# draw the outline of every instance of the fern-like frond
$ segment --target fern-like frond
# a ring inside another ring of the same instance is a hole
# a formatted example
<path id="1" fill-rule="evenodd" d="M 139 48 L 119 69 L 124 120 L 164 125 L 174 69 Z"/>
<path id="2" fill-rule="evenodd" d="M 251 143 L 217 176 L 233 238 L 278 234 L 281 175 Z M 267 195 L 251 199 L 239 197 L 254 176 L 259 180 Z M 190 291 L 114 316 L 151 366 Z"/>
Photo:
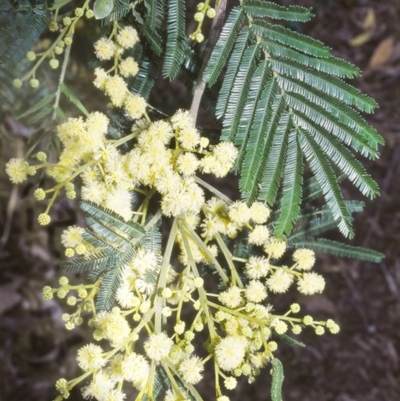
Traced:
<path id="1" fill-rule="evenodd" d="M 350 151 L 336 139 L 331 137 L 327 132 L 325 135 L 319 134 L 313 135 L 316 142 L 320 146 L 322 150 L 339 168 L 356 187 L 366 196 L 372 198 L 379 194 L 379 188 L 376 182 L 369 176 L 360 162 L 356 159 L 354 157 Z"/>
<path id="2" fill-rule="evenodd" d="M 288 141 L 288 137 L 292 134 L 290 133 L 291 125 L 291 120 L 289 114 L 286 112 L 281 115 L 278 127 L 273 134 L 272 142 L 266 158 L 267 159 L 261 182 L 259 186 L 255 186 L 255 190 L 259 190 L 258 199 L 261 201 L 266 201 L 271 207 L 275 204 L 275 200 L 277 195 L 281 177 L 283 173 Z"/>
<path id="3" fill-rule="evenodd" d="M 46 0 L 39 0 L 32 4 L 27 0 L 18 0 L 14 1 L 8 0 L 2 1 L 0 12 L 0 63 L 7 67 L 11 67 L 21 60 L 32 47 L 42 33 L 47 27 L 50 21 L 51 14 Z"/>
<path id="4" fill-rule="evenodd" d="M 145 6 L 147 10 L 147 14 L 145 22 L 151 29 L 151 30 L 158 31 L 161 29 L 164 17 L 165 0 L 145 0 Z"/>
<path id="5" fill-rule="evenodd" d="M 115 299 L 115 295 L 120 285 L 121 277 L 121 268 L 116 267 L 109 270 L 104 274 L 97 297 L 96 302 L 96 308 L 98 311 L 109 310 L 114 306 Z"/>
<path id="6" fill-rule="evenodd" d="M 242 113 L 235 138 L 235 145 L 239 148 L 239 152 L 235 166 L 235 170 L 238 171 L 243 161 L 244 155 L 245 155 L 247 142 L 250 135 L 251 128 L 253 124 L 253 120 L 256 112 L 257 104 L 268 80 L 272 78 L 272 72 L 269 67 L 267 62 L 264 59 L 257 68 L 251 79 L 249 92 L 247 101 Z"/>
<path id="7" fill-rule="evenodd" d="M 312 249 L 318 252 L 322 252 L 327 254 L 331 254 L 336 256 L 345 257 L 378 263 L 381 262 L 384 257 L 384 254 L 365 248 L 352 246 L 339 242 L 321 238 L 314 241 L 304 241 L 296 243 L 296 248 L 303 247 Z"/>
<path id="8" fill-rule="evenodd" d="M 243 56 L 248 46 L 248 41 L 250 33 L 248 29 L 244 28 L 239 34 L 233 51 L 227 69 L 219 94 L 215 113 L 216 113 L 217 118 L 222 118 L 226 111 L 227 106 L 229 102 L 229 97 L 233 87 L 242 59 Z"/>
<path id="9" fill-rule="evenodd" d="M 93 203 L 85 202 L 81 202 L 81 209 L 88 214 L 94 218 L 98 221 L 102 221 L 111 227 L 115 227 L 118 231 L 124 233 L 131 239 L 137 239 L 141 238 L 145 233 L 144 228 L 138 224 L 132 221 L 126 222 L 116 213 L 109 210 L 103 208 Z"/>
<path id="10" fill-rule="evenodd" d="M 150 25 L 145 24 L 143 27 L 143 32 L 151 48 L 157 56 L 161 56 L 163 51 L 163 38 L 159 35 L 157 31 L 150 27 Z"/>
<path id="11" fill-rule="evenodd" d="M 320 148 L 311 135 L 306 132 L 301 131 L 299 136 L 300 140 L 300 144 L 308 163 L 316 178 L 319 182 L 323 191 L 324 196 L 328 206 L 332 213 L 333 217 L 337 222 L 340 230 L 346 237 L 353 237 L 350 220 L 350 214 L 348 211 L 338 184 L 336 176 L 328 160 Z"/>
<path id="12" fill-rule="evenodd" d="M 251 79 L 255 71 L 257 62 L 260 55 L 260 48 L 256 43 L 246 49 L 241 60 L 238 71 L 234 80 L 232 89 L 229 96 L 229 100 L 223 120 L 223 127 L 221 137 L 224 140 L 232 140 L 235 138 L 243 110 L 246 103 L 250 87 Z"/>
<path id="13" fill-rule="evenodd" d="M 292 94 L 298 94 L 309 101 L 321 107 L 333 115 L 342 123 L 359 134 L 365 139 L 364 143 L 368 145 L 369 143 L 376 150 L 376 144 L 384 144 L 383 138 L 382 138 L 373 127 L 369 126 L 363 118 L 353 109 L 341 101 L 330 96 L 296 79 L 282 76 L 278 76 L 277 79 L 281 88 Z"/>
<path id="14" fill-rule="evenodd" d="M 289 6 L 287 7 L 278 5 L 275 3 L 259 0 L 245 0 L 243 7 L 246 13 L 252 16 L 257 17 L 267 17 L 273 19 L 292 21 L 305 22 L 309 21 L 313 15 L 310 8 L 306 8 L 301 6 Z"/>
<path id="15" fill-rule="evenodd" d="M 317 89 L 325 93 L 350 105 L 353 105 L 363 112 L 371 113 L 377 106 L 376 102 L 368 96 L 362 93 L 354 87 L 344 82 L 339 78 L 325 74 L 325 73 L 306 68 L 301 64 L 294 60 L 271 58 L 271 63 L 273 70 L 280 74 L 281 74 L 300 80 Z"/>
<path id="16" fill-rule="evenodd" d="M 168 12 L 167 17 L 167 33 L 166 48 L 162 74 L 164 78 L 174 79 L 178 73 L 184 57 L 184 50 L 186 45 L 185 32 L 185 2 L 180 0 L 167 0 L 167 8 Z"/>
<path id="17" fill-rule="evenodd" d="M 356 66 L 340 58 L 330 55 L 332 56 L 321 58 L 313 57 L 290 48 L 281 44 L 267 39 L 261 40 L 261 46 L 269 53 L 273 56 L 296 61 L 306 67 L 310 67 L 322 72 L 342 78 L 353 78 L 358 76 L 362 73 Z"/>
<path id="18" fill-rule="evenodd" d="M 285 234 L 289 235 L 298 216 L 300 209 L 302 191 L 303 173 L 303 165 L 301 149 L 297 141 L 297 136 L 292 134 L 289 140 L 287 156 L 285 162 L 283 186 L 283 192 L 281 204 L 281 212 L 275 228 L 274 235 L 278 237 L 282 237 Z"/>
<path id="19" fill-rule="evenodd" d="M 239 184 L 240 189 L 243 197 L 251 202 L 250 196 L 254 190 L 254 186 L 258 186 L 262 176 L 266 162 L 265 154 L 269 150 L 273 140 L 273 135 L 278 125 L 284 106 L 282 99 L 276 80 L 271 79 L 267 84 L 257 105 L 257 108 L 246 149 L 246 152 L 242 167 L 242 175 Z"/>
<path id="20" fill-rule="evenodd" d="M 330 50 L 322 42 L 278 25 L 270 24 L 256 18 L 251 25 L 251 29 L 254 34 L 265 39 L 270 39 L 299 51 L 318 57 L 330 57 Z"/>
<path id="21" fill-rule="evenodd" d="M 233 47 L 239 31 L 244 21 L 245 16 L 241 7 L 234 7 L 231 11 L 223 28 L 216 44 L 213 50 L 206 68 L 203 75 L 203 81 L 211 86 L 214 85 L 222 71 Z"/>

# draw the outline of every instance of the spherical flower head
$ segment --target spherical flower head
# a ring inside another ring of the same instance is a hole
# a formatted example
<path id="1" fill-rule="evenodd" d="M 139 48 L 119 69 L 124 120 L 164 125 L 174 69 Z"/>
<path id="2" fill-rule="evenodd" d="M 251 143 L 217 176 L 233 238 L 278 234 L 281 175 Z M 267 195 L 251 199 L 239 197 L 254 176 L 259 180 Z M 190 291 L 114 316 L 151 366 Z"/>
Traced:
<path id="1" fill-rule="evenodd" d="M 194 19 L 195 21 L 200 22 L 204 20 L 204 14 L 201 12 L 197 12 L 196 14 L 195 12 Z"/>
<path id="2" fill-rule="evenodd" d="M 288 328 L 287 324 L 284 321 L 280 320 L 273 326 L 277 334 L 281 335 L 287 332 Z"/>
<path id="3" fill-rule="evenodd" d="M 127 96 L 127 97 L 124 104 L 127 114 L 133 119 L 138 119 L 142 117 L 146 111 L 147 104 L 145 99 L 142 97 L 138 95 L 134 94 L 131 94 Z"/>
<path id="4" fill-rule="evenodd" d="M 296 335 L 299 335 L 301 333 L 302 329 L 303 328 L 299 325 L 294 325 L 292 328 L 292 333 Z"/>
<path id="5" fill-rule="evenodd" d="M 42 290 L 42 296 L 44 300 L 51 300 L 53 297 L 53 292 L 51 287 L 49 286 L 44 286 Z"/>
<path id="6" fill-rule="evenodd" d="M 190 111 L 182 109 L 179 109 L 171 118 L 171 122 L 174 129 L 177 130 L 182 130 L 187 128 L 194 127 L 194 123 L 192 115 L 191 116 Z"/>
<path id="7" fill-rule="evenodd" d="M 104 114 L 100 112 L 93 112 L 91 113 L 90 113 L 86 121 L 86 129 L 89 134 L 89 135 L 104 136 L 107 132 L 109 124 L 109 120 L 107 116 Z"/>
<path id="8" fill-rule="evenodd" d="M 233 377 L 227 377 L 224 381 L 224 385 L 227 390 L 232 390 L 236 388 L 237 384 L 237 380 Z"/>
<path id="9" fill-rule="evenodd" d="M 226 371 L 230 371 L 238 367 L 243 362 L 248 342 L 244 337 L 237 337 L 229 336 L 224 338 L 216 345 L 215 350 L 215 354 L 216 360 L 220 368 Z"/>
<path id="10" fill-rule="evenodd" d="M 51 220 L 50 216 L 46 213 L 41 213 L 43 214 L 39 214 L 38 219 L 39 224 L 43 226 L 47 226 L 51 221 Z"/>
<path id="11" fill-rule="evenodd" d="M 21 88 L 23 84 L 22 80 L 20 79 L 14 79 L 13 84 L 15 88 Z"/>
<path id="12" fill-rule="evenodd" d="M 251 256 L 245 266 L 245 274 L 251 279 L 259 279 L 263 277 L 266 277 L 269 271 L 269 263 L 267 259 L 263 257 L 261 257 Z"/>
<path id="13" fill-rule="evenodd" d="M 267 283 L 269 290 L 275 293 L 282 293 L 286 292 L 289 288 L 293 281 L 293 275 L 288 272 L 284 267 L 281 268 L 275 271 L 275 273 L 268 278 Z"/>
<path id="14" fill-rule="evenodd" d="M 169 338 L 167 334 L 163 333 L 153 333 L 144 344 L 145 351 L 148 357 L 152 360 L 158 362 L 167 357 L 172 348 L 173 344 L 173 339 Z"/>
<path id="15" fill-rule="evenodd" d="M 54 49 L 55 54 L 57 55 L 61 55 L 63 52 L 63 48 L 59 46 L 56 46 Z M 64 42 L 59 42 L 62 43 Z"/>
<path id="16" fill-rule="evenodd" d="M 8 162 L 5 169 L 7 174 L 9 177 L 12 183 L 17 184 L 21 183 L 27 179 L 28 173 L 29 164 L 27 162 L 20 158 L 13 158 L 8 161 Z"/>
<path id="17" fill-rule="evenodd" d="M 242 226 L 248 223 L 251 217 L 250 210 L 250 209 L 245 202 L 237 201 L 235 202 L 229 206 L 228 211 L 228 215 L 231 220 L 231 221 L 240 226 Z"/>
<path id="18" fill-rule="evenodd" d="M 245 295 L 248 301 L 256 303 L 259 303 L 263 301 L 267 297 L 267 293 L 265 285 L 259 281 L 253 280 L 254 281 L 250 281 L 245 290 Z"/>
<path id="19" fill-rule="evenodd" d="M 325 332 L 325 330 L 323 326 L 317 326 L 315 329 L 315 333 L 318 335 L 323 335 Z"/>
<path id="20" fill-rule="evenodd" d="M 218 298 L 221 303 L 226 306 L 233 309 L 238 307 L 241 304 L 242 300 L 241 292 L 240 288 L 236 287 L 237 286 L 232 286 L 227 290 L 219 294 Z"/>
<path id="21" fill-rule="evenodd" d="M 199 162 L 197 158 L 193 153 L 186 152 L 179 155 L 176 162 L 177 169 L 179 173 L 186 176 L 190 176 L 194 175 L 199 166 Z"/>
<path id="22" fill-rule="evenodd" d="M 251 218 L 256 224 L 265 224 L 267 221 L 270 215 L 270 210 L 266 205 L 262 203 L 257 201 L 252 204 L 250 208 Z"/>
<path id="23" fill-rule="evenodd" d="M 207 17 L 211 19 L 213 19 L 216 15 L 216 13 L 215 9 L 211 8 L 209 8 L 206 13 Z"/>
<path id="24" fill-rule="evenodd" d="M 200 139 L 200 135 L 196 128 L 194 127 L 185 127 L 187 128 L 180 129 L 177 134 L 177 138 L 181 146 L 185 149 L 194 149 L 199 143 Z"/>
<path id="25" fill-rule="evenodd" d="M 232 167 L 236 159 L 238 154 L 238 150 L 232 142 L 221 142 L 213 148 L 213 152 L 214 156 L 221 164 L 226 166 L 229 170 Z"/>
<path id="26" fill-rule="evenodd" d="M 139 70 L 139 67 L 137 62 L 131 57 L 127 57 L 127 58 L 122 60 L 119 65 L 119 71 L 122 76 L 126 78 L 136 76 Z"/>
<path id="27" fill-rule="evenodd" d="M 107 361 L 103 356 L 103 351 L 101 347 L 97 345 L 93 344 L 87 344 L 78 350 L 77 357 L 78 366 L 84 371 L 95 370 L 99 369 L 105 365 Z"/>
<path id="28" fill-rule="evenodd" d="M 75 16 L 78 17 L 82 17 L 84 15 L 84 11 L 83 9 L 79 7 L 80 8 L 76 8 L 74 12 Z"/>
<path id="29" fill-rule="evenodd" d="M 198 383 L 203 378 L 202 374 L 204 367 L 200 359 L 196 356 L 189 356 L 182 360 L 179 366 L 178 371 L 182 375 L 183 381 L 189 384 L 193 385 Z"/>
<path id="30" fill-rule="evenodd" d="M 115 43 L 109 39 L 105 37 L 103 37 L 98 40 L 94 45 L 94 50 L 97 58 L 102 61 L 109 60 L 111 60 L 114 56 L 114 55 L 116 48 Z"/>
<path id="31" fill-rule="evenodd" d="M 286 242 L 273 237 L 271 237 L 268 242 L 264 247 L 264 250 L 270 258 L 274 259 L 278 259 L 282 257 L 286 249 Z"/>
<path id="32" fill-rule="evenodd" d="M 315 254 L 313 250 L 303 248 L 305 249 L 298 249 L 294 252 L 293 256 L 293 260 L 297 263 L 296 269 L 301 270 L 309 270 L 314 266 L 315 262 Z"/>
<path id="33" fill-rule="evenodd" d="M 36 200 L 40 201 L 44 199 L 45 199 L 46 195 L 44 190 L 42 188 L 38 188 L 34 191 L 33 195 Z"/>
<path id="34" fill-rule="evenodd" d="M 202 11 L 205 5 L 205 3 L 203 2 L 201 2 L 197 4 L 197 9 L 198 11 Z"/>
<path id="35" fill-rule="evenodd" d="M 300 309 L 300 305 L 298 303 L 294 303 L 290 305 L 290 309 L 292 313 L 299 313 L 301 308 Z"/>
<path id="36" fill-rule="evenodd" d="M 44 162 L 47 160 L 47 156 L 45 152 L 39 151 L 36 155 L 37 160 Z"/>
<path id="37" fill-rule="evenodd" d="M 30 61 L 34 61 L 36 58 L 36 53 L 32 51 L 30 51 L 26 54 L 26 58 Z"/>
<path id="38" fill-rule="evenodd" d="M 256 225 L 254 229 L 249 234 L 248 239 L 249 243 L 260 246 L 266 244 L 269 237 L 269 232 L 268 228 L 264 225 Z"/>
<path id="39" fill-rule="evenodd" d="M 109 192 L 107 194 L 105 198 L 105 206 L 121 216 L 126 222 L 131 219 L 133 213 L 131 205 L 132 199 L 132 194 L 126 189 L 120 188 L 116 188 L 118 189 L 113 189 Z"/>
<path id="40" fill-rule="evenodd" d="M 65 230 L 63 232 L 61 236 L 61 243 L 67 248 L 74 248 L 83 243 L 83 236 L 82 236 L 85 231 L 85 229 L 81 227 L 75 225 L 69 227 Z"/>
<path id="41" fill-rule="evenodd" d="M 200 32 L 198 32 L 195 36 L 195 40 L 199 43 L 203 42 L 204 38 L 204 35 Z"/>
<path id="42" fill-rule="evenodd" d="M 80 244 L 76 246 L 75 251 L 77 255 L 84 255 L 87 251 L 87 249 L 85 245 L 84 244 Z"/>
<path id="43" fill-rule="evenodd" d="M 49 62 L 50 67 L 53 69 L 57 69 L 59 65 L 59 61 L 56 59 L 51 59 Z"/>
<path id="44" fill-rule="evenodd" d="M 125 317 L 120 314 L 119 308 L 113 308 L 111 312 L 102 312 L 98 313 L 95 319 L 95 326 L 102 338 L 107 338 L 110 342 L 111 346 L 116 347 L 123 343 L 129 335 L 131 331 L 130 327 Z"/>
<path id="45" fill-rule="evenodd" d="M 128 90 L 127 85 L 123 78 L 117 75 L 107 78 L 104 84 L 104 89 L 106 93 L 110 98 L 111 103 L 116 107 L 120 107 L 123 105 L 128 94 Z"/>
<path id="46" fill-rule="evenodd" d="M 107 400 L 109 396 L 115 385 L 115 381 L 110 377 L 109 373 L 107 373 L 103 370 L 98 370 L 93 376 L 93 378 L 89 385 L 82 389 L 83 398 L 88 399 L 93 398 L 97 400 Z"/>
<path id="47" fill-rule="evenodd" d="M 123 359 L 122 366 L 122 372 L 124 380 L 128 381 L 133 383 L 134 387 L 138 390 L 142 389 L 146 383 L 148 379 L 150 371 L 150 367 L 148 361 L 141 355 L 135 353 L 131 353 Z"/>
<path id="48" fill-rule="evenodd" d="M 99 89 L 104 89 L 105 87 L 105 85 L 109 76 L 104 69 L 100 68 L 96 68 L 94 71 L 95 79 L 93 82 L 94 86 Z"/>
<path id="49" fill-rule="evenodd" d="M 33 88 L 38 88 L 39 86 L 39 80 L 37 79 L 32 78 L 29 82 L 30 86 Z"/>
<path id="50" fill-rule="evenodd" d="M 71 36 L 67 36 L 69 37 L 65 37 L 63 41 L 66 46 L 68 46 L 72 44 L 73 40 Z"/>
<path id="51" fill-rule="evenodd" d="M 318 274 L 313 272 L 304 273 L 302 278 L 298 279 L 297 287 L 299 292 L 305 295 L 313 295 L 318 293 L 322 293 L 325 287 L 325 281 L 322 276 Z"/>
<path id="52" fill-rule="evenodd" d="M 68 17 L 64 17 L 63 19 L 63 23 L 66 27 L 67 26 L 71 25 L 72 21 L 70 17 L 66 16 Z"/>
<path id="53" fill-rule="evenodd" d="M 65 378 L 61 378 L 56 381 L 55 386 L 56 390 L 62 394 L 68 392 L 68 383 L 66 379 Z"/>
<path id="54" fill-rule="evenodd" d="M 139 40 L 139 38 L 137 32 L 133 27 L 127 26 L 126 26 L 118 32 L 118 34 L 116 38 L 117 43 L 123 48 L 126 49 L 132 48 Z"/>

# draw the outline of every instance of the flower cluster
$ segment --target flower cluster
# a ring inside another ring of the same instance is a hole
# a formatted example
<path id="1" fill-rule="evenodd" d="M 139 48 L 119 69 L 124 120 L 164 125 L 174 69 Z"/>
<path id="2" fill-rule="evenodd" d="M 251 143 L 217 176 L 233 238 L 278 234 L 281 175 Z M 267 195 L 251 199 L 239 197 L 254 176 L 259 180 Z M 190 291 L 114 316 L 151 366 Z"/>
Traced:
<path id="1" fill-rule="evenodd" d="M 198 3 L 197 7 L 197 11 L 194 16 L 194 19 L 197 23 L 197 28 L 189 37 L 199 43 L 203 42 L 205 36 L 201 32 L 203 23 L 206 17 L 212 20 L 216 15 L 216 10 L 209 5 L 210 0 L 205 0 L 207 1 Z"/>

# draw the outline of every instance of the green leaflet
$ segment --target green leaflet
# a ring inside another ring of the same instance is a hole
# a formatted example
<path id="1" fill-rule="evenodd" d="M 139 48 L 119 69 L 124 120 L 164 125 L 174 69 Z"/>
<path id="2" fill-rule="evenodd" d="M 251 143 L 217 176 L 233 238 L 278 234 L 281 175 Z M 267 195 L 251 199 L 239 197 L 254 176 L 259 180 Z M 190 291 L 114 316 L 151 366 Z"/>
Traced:
<path id="1" fill-rule="evenodd" d="M 87 110 L 81 102 L 74 94 L 71 89 L 67 87 L 64 83 L 62 83 L 60 88 L 62 93 L 69 99 L 71 103 L 72 103 L 87 117 L 89 116 L 89 112 Z"/>
<path id="2" fill-rule="evenodd" d="M 343 235 L 350 238 L 354 236 L 351 228 L 350 215 L 348 211 L 338 184 L 336 176 L 326 157 L 310 134 L 302 131 L 299 132 L 300 144 L 309 165 L 320 185 L 323 191 L 324 196 L 328 206 L 332 213 L 333 217 L 337 222 L 339 228 Z"/>
<path id="3" fill-rule="evenodd" d="M 203 75 L 203 81 L 211 86 L 215 84 L 224 66 L 227 61 L 236 39 L 239 31 L 244 21 L 244 15 L 241 7 L 234 7 L 231 11 L 225 24 L 222 30 L 218 40 L 213 50 Z"/>
<path id="4" fill-rule="evenodd" d="M 261 46 L 269 53 L 273 56 L 296 61 L 306 67 L 312 68 L 330 75 L 334 75 L 340 78 L 353 78 L 358 76 L 362 73 L 356 66 L 342 59 L 330 55 L 329 57 L 321 58 L 313 57 L 311 56 L 292 49 L 281 44 L 264 38 L 261 42 Z"/>
<path id="5" fill-rule="evenodd" d="M 235 44 L 235 47 L 231 56 L 223 82 L 219 93 L 218 100 L 216 107 L 216 113 L 217 118 L 223 118 L 224 115 L 229 102 L 229 97 L 233 87 L 239 68 L 241 64 L 242 58 L 248 46 L 248 40 L 250 33 L 248 29 L 244 28 L 240 33 Z M 223 140 L 227 139 L 222 136 L 221 139 Z"/>
<path id="6" fill-rule="evenodd" d="M 311 9 L 299 6 L 290 6 L 286 7 L 278 5 L 274 3 L 265 1 L 257 0 L 245 0 L 243 7 L 245 12 L 252 16 L 257 17 L 268 17 L 274 19 L 293 21 L 305 22 L 309 21 L 312 16 Z"/>
<path id="7" fill-rule="evenodd" d="M 103 276 L 96 302 L 96 310 L 109 310 L 113 305 L 116 292 L 119 286 L 121 272 L 122 268 L 130 262 L 134 256 L 138 246 L 143 246 L 155 251 L 159 251 L 159 246 L 161 242 L 159 234 L 152 226 L 148 227 L 147 231 L 140 225 L 132 221 L 126 222 L 117 214 L 98 205 L 87 202 L 81 202 L 81 207 L 86 215 L 87 228 L 84 234 L 84 239 L 97 249 L 88 256 L 74 258 L 74 260 L 63 263 L 62 266 L 65 270 L 78 273 L 85 272 L 89 272 L 89 278 L 95 280 Z M 153 277 L 147 277 L 151 282 L 157 279 Z"/>
<path id="8" fill-rule="evenodd" d="M 283 366 L 279 359 L 275 358 L 273 358 L 271 362 L 272 366 L 272 372 L 271 395 L 271 400 L 274 401 L 282 401 L 282 395 L 281 395 L 283 379 L 284 379 Z"/>
<path id="9" fill-rule="evenodd" d="M 376 144 L 384 144 L 383 139 L 376 131 L 373 127 L 369 126 L 361 116 L 353 109 L 346 104 L 337 99 L 333 98 L 318 90 L 296 79 L 282 76 L 278 76 L 277 79 L 279 84 L 284 90 L 292 95 L 295 94 L 301 95 L 300 101 L 304 99 L 317 105 L 332 114 L 343 124 L 362 136 L 364 140 L 361 149 L 371 143 L 375 150 Z M 296 96 L 291 96 L 296 99 Z"/>
<path id="10" fill-rule="evenodd" d="M 235 139 L 235 145 L 237 145 L 239 149 L 239 154 L 236 161 L 235 168 L 236 172 L 240 168 L 245 154 L 248 140 L 256 111 L 257 105 L 265 86 L 268 80 L 272 79 L 272 73 L 265 59 L 259 65 L 251 79 L 247 102 L 243 110 L 240 120 Z"/>
<path id="11" fill-rule="evenodd" d="M 377 263 L 381 262 L 384 257 L 384 255 L 378 252 L 369 249 L 347 245 L 339 242 L 321 238 L 314 241 L 301 241 L 295 244 L 297 248 L 304 247 L 312 249 L 316 251 L 334 255 L 336 256 L 352 258 Z"/>
<path id="12" fill-rule="evenodd" d="M 110 15 L 112 11 L 114 5 L 114 1 L 112 0 L 96 0 L 93 6 L 94 15 L 96 19 L 102 19 Z"/>
<path id="13" fill-rule="evenodd" d="M 281 237 L 285 234 L 289 235 L 292 230 L 295 221 L 299 213 L 302 193 L 303 171 L 303 164 L 301 150 L 297 141 L 297 136 L 292 134 L 289 140 L 287 156 L 285 163 L 283 186 L 283 194 L 281 202 L 281 213 L 279 218 L 275 227 L 274 236 Z"/>
<path id="14" fill-rule="evenodd" d="M 155 31 L 160 31 L 164 17 L 165 0 L 145 0 L 145 6 L 148 11 L 146 19 L 146 24 L 149 24 L 150 28 Z"/>
<path id="15" fill-rule="evenodd" d="M 42 33 L 48 26 L 52 14 L 48 8 L 48 2 L 45 0 L 39 0 L 31 3 L 27 0 L 10 1 L 2 2 L 0 16 L 0 65 L 7 67 L 12 67 L 20 60 L 21 60 L 32 47 Z"/>
<path id="16" fill-rule="evenodd" d="M 251 79 L 254 73 L 260 52 L 260 47 L 256 44 L 247 48 L 244 53 L 235 78 L 232 89 L 229 96 L 229 100 L 223 120 L 223 127 L 221 137 L 222 140 L 232 140 L 236 135 L 247 98 L 249 92 Z"/>
<path id="17" fill-rule="evenodd" d="M 168 12 L 167 19 L 168 26 L 167 27 L 167 33 L 166 48 L 162 73 L 164 78 L 174 79 L 178 73 L 184 57 L 184 52 L 186 44 L 185 31 L 185 2 L 180 0 L 167 0 L 167 8 Z"/>
<path id="18" fill-rule="evenodd" d="M 280 117 L 279 124 L 274 134 L 270 148 L 268 151 L 266 166 L 265 166 L 261 182 L 259 188 L 258 200 L 267 202 L 272 207 L 275 203 L 276 198 L 278 191 L 281 177 L 283 173 L 283 168 L 285 163 L 288 139 L 291 134 L 290 131 L 292 123 L 288 113 L 284 112 Z"/>
<path id="19" fill-rule="evenodd" d="M 246 154 L 242 166 L 242 176 L 239 183 L 240 189 L 244 198 L 247 199 L 253 194 L 253 188 L 261 179 L 264 167 L 266 163 L 265 153 L 269 148 L 273 139 L 273 134 L 279 122 L 283 109 L 282 97 L 278 91 L 278 86 L 275 80 L 271 79 L 267 84 L 259 101 L 251 130 L 250 137 L 246 149 Z M 250 201 L 254 200 L 254 195 Z"/>
<path id="20" fill-rule="evenodd" d="M 299 51 L 318 57 L 330 57 L 330 53 L 329 48 L 319 41 L 302 34 L 296 32 L 284 27 L 267 23 L 264 21 L 256 19 L 252 23 L 250 27 L 252 31 L 255 34 L 265 39 L 270 39 Z"/>
<path id="21" fill-rule="evenodd" d="M 304 82 L 317 89 L 325 93 L 350 105 L 353 105 L 363 112 L 371 113 L 377 106 L 375 101 L 367 95 L 363 94 L 357 89 L 350 85 L 345 83 L 339 78 L 333 76 L 329 76 L 323 72 L 315 71 L 311 69 L 306 69 L 301 64 L 294 60 L 287 60 L 274 58 L 270 60 L 273 70 L 280 74 L 294 78 Z"/>

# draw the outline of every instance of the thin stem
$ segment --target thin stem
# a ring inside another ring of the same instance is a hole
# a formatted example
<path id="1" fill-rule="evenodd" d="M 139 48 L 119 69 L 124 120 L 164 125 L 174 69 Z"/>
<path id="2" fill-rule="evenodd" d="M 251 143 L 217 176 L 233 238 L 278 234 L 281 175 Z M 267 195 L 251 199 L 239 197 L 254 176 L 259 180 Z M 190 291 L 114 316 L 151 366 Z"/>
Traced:
<path id="1" fill-rule="evenodd" d="M 221 278 L 224 282 L 226 286 L 227 286 L 229 282 L 229 278 L 224 271 L 221 266 L 213 255 L 212 256 L 208 249 L 204 243 L 201 239 L 189 225 L 184 221 L 183 220 L 183 224 L 184 226 L 186 231 L 188 231 L 190 235 L 195 242 L 210 259 L 211 261 L 214 265 Z"/>
<path id="2" fill-rule="evenodd" d="M 222 200 L 229 204 L 233 203 L 233 201 L 228 197 L 224 194 L 211 185 L 196 176 L 195 179 L 196 182 L 202 186 L 207 189 L 212 193 L 218 197 Z"/>
<path id="3" fill-rule="evenodd" d="M 190 111 L 196 122 L 201 100 L 203 95 L 206 85 L 203 81 L 203 74 L 205 69 L 207 65 L 213 49 L 218 40 L 219 34 L 223 24 L 225 16 L 225 11 L 227 4 L 227 0 L 221 0 L 219 4 L 216 9 L 216 15 L 213 20 L 211 27 L 208 41 L 207 45 L 203 54 L 203 63 L 198 76 Z"/>
<path id="4" fill-rule="evenodd" d="M 161 294 L 163 290 L 166 286 L 167 271 L 169 266 L 172 252 L 175 240 L 178 230 L 177 222 L 177 218 L 175 218 L 171 229 L 166 247 L 164 254 L 162 265 L 160 271 L 158 286 L 157 285 L 158 292 L 156 296 L 154 301 L 155 317 L 155 333 L 160 333 L 162 329 L 162 309 L 164 305 L 165 301 Z"/>
<path id="5" fill-rule="evenodd" d="M 57 112 L 56 111 L 59 105 L 62 84 L 63 84 L 66 72 L 67 65 L 69 60 L 70 50 L 71 52 L 71 46 L 66 46 L 66 49 L 64 54 L 64 58 L 63 62 L 59 79 L 59 82 L 56 94 L 55 103 L 54 101 L 53 110 L 54 108 L 52 119 L 55 120 L 57 116 Z"/>

